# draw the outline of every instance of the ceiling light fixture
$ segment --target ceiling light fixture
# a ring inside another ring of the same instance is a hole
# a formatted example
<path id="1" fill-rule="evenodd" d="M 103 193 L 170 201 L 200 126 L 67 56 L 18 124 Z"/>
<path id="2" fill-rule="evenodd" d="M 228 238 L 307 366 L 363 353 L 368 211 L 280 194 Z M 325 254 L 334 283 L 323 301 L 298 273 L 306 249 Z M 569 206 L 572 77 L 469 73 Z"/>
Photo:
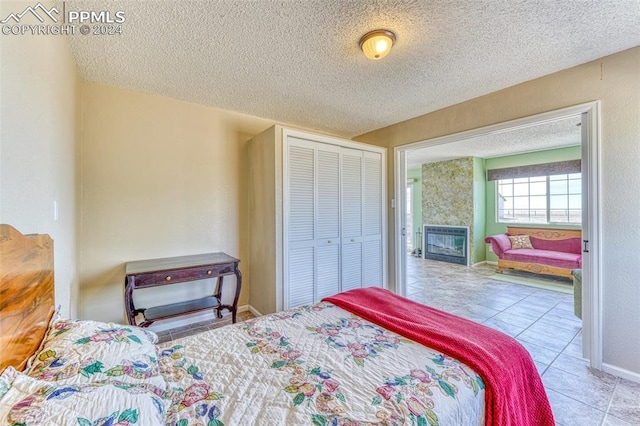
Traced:
<path id="1" fill-rule="evenodd" d="M 381 29 L 377 29 L 362 36 L 359 43 L 361 49 L 366 57 L 373 60 L 383 59 L 390 51 L 396 39 L 396 37 L 394 33 L 388 30 Z"/>

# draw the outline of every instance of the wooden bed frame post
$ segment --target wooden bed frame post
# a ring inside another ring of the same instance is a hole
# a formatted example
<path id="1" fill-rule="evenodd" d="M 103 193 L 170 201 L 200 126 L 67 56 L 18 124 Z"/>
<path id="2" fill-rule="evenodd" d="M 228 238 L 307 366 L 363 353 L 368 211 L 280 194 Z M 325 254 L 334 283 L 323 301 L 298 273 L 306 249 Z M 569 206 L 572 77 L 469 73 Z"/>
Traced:
<path id="1" fill-rule="evenodd" d="M 27 360 L 39 347 L 54 311 L 54 283 L 53 240 L 47 235 L 24 235 L 9 225 L 0 223 L 0 373 L 8 366 L 12 366 L 18 370 L 23 370 Z"/>

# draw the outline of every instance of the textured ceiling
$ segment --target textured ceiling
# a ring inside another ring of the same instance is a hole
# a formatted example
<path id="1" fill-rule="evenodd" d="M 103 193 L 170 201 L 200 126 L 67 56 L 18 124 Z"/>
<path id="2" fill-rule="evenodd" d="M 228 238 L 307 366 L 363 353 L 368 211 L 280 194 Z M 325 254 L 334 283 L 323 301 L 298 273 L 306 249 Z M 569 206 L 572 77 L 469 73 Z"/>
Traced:
<path id="1" fill-rule="evenodd" d="M 488 158 L 526 152 L 540 151 L 562 147 L 580 145 L 581 139 L 580 116 L 569 118 L 496 134 L 487 135 L 410 151 L 407 155 L 407 168 L 417 168 L 422 164 L 465 157 L 471 157 Z"/>
<path id="2" fill-rule="evenodd" d="M 291 124 L 354 136 L 607 55 L 640 45 L 640 0 L 522 1 L 480 0 L 418 0 L 396 1 L 353 0 L 249 1 L 141 1 L 67 0 L 66 10 L 125 11 L 126 21 L 120 36 L 72 35 L 71 44 L 81 75 L 87 80 L 236 111 Z M 397 44 L 385 60 L 368 61 L 357 48 L 360 36 L 375 28 L 388 28 L 397 34 Z"/>

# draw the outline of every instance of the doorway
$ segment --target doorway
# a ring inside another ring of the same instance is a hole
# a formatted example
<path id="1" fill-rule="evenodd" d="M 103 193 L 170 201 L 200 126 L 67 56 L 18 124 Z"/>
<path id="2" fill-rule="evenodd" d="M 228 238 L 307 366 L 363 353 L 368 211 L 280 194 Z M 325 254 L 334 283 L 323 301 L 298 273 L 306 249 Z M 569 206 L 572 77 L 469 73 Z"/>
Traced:
<path id="1" fill-rule="evenodd" d="M 394 148 L 395 182 L 396 205 L 395 218 L 395 273 L 396 290 L 399 294 L 406 295 L 407 284 L 406 267 L 407 240 L 406 235 L 407 202 L 406 197 L 407 173 L 407 153 L 422 148 L 453 144 L 484 136 L 497 135 L 569 118 L 579 118 L 581 123 L 582 199 L 582 236 L 584 243 L 582 256 L 583 290 L 582 298 L 583 314 L 583 356 L 590 361 L 592 368 L 602 369 L 601 301 L 600 270 L 599 265 L 601 249 L 600 244 L 600 211 L 599 194 L 600 158 L 599 117 L 600 103 L 596 101 L 566 108 L 446 136 L 405 145 Z"/>

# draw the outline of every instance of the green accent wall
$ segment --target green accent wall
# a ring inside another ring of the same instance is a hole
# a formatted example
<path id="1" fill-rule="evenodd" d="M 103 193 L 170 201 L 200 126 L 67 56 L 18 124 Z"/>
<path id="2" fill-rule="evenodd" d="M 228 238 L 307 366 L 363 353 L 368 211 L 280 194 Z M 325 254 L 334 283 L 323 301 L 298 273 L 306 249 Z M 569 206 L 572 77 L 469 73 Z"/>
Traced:
<path id="1" fill-rule="evenodd" d="M 473 187 L 474 195 L 473 208 L 474 212 L 473 217 L 473 245 L 474 255 L 472 258 L 474 263 L 484 262 L 486 259 L 486 250 L 484 241 L 486 226 L 486 184 L 485 161 L 484 159 L 473 157 Z"/>
<path id="2" fill-rule="evenodd" d="M 413 233 L 411 241 L 415 241 L 415 232 L 422 229 L 422 169 L 419 168 L 407 170 L 407 179 L 416 179 L 416 181 L 408 184 L 413 187 L 413 196 L 414 196 L 412 205 L 413 219 Z"/>
<path id="3" fill-rule="evenodd" d="M 485 159 L 484 164 L 485 170 L 522 166 L 534 164 L 579 159 L 581 158 L 581 145 L 569 147 L 508 156 Z M 497 223 L 496 206 L 496 181 L 487 181 L 485 190 L 486 218 L 485 235 L 488 236 L 506 232 L 507 224 Z M 486 258 L 487 261 L 497 262 L 497 257 L 489 249 L 490 245 L 485 244 Z M 554 225 L 543 225 L 546 227 L 551 227 Z"/>

